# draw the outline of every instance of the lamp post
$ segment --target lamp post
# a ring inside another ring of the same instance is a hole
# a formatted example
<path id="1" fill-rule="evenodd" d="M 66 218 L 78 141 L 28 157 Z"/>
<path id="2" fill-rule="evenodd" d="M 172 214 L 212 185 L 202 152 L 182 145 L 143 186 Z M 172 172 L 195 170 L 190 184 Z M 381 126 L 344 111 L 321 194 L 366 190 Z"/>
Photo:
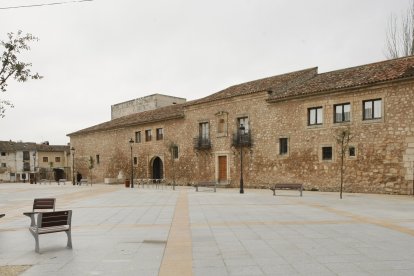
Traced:
<path id="1" fill-rule="evenodd" d="M 133 173 L 133 159 L 132 152 L 133 144 L 134 142 L 132 138 L 130 138 L 129 143 L 130 143 L 131 155 L 131 188 L 134 188 Z"/>
<path id="2" fill-rule="evenodd" d="M 240 132 L 240 194 L 242 194 L 244 193 L 244 189 L 243 184 L 244 186 L 243 179 L 243 137 L 245 130 L 245 128 L 242 123 L 239 128 Z"/>
<path id="3" fill-rule="evenodd" d="M 33 156 L 33 160 L 34 160 L 33 164 L 34 170 L 34 180 L 35 184 L 37 184 L 36 171 L 36 152 L 34 152 L 32 156 Z"/>
<path id="4" fill-rule="evenodd" d="M 70 149 L 72 153 L 72 181 L 74 186 L 75 184 L 75 170 L 74 163 L 75 153 L 75 149 L 74 147 L 70 147 L 72 148 Z"/>

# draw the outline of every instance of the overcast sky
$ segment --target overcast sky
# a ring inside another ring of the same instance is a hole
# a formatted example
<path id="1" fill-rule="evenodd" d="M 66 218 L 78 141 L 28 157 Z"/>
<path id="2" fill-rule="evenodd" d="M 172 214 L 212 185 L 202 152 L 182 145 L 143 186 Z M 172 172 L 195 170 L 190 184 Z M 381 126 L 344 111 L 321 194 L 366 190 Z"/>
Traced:
<path id="1" fill-rule="evenodd" d="M 355 66 L 384 60 L 386 26 L 391 12 L 399 15 L 409 7 L 409 0 L 192 0 L 95 0 L 90 2 L 17 9 L 0 9 L 0 40 L 5 40 L 7 33 L 19 30 L 37 36 L 40 40 L 31 44 L 32 50 L 24 55 L 24 60 L 33 63 L 32 70 L 41 74 L 45 78 L 22 83 L 10 82 L 6 93 L 1 93 L 0 98 L 12 101 L 16 108 L 6 110 L 6 117 L 0 120 L 0 140 L 35 142 L 49 141 L 53 144 L 65 144 L 70 141 L 66 134 L 110 120 L 110 105 L 156 93 L 160 93 L 194 100 L 236 84 L 316 66 L 323 72 Z M 0 8 L 12 6 L 57 2 L 61 0 L 0 0 Z"/>

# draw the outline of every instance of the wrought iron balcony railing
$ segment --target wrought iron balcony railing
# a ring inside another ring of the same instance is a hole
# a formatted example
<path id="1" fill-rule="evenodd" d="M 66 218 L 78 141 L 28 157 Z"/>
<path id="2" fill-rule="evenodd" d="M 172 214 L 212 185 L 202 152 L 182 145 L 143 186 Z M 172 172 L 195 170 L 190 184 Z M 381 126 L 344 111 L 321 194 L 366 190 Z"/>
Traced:
<path id="1" fill-rule="evenodd" d="M 197 137 L 195 138 L 194 139 L 194 149 L 201 150 L 211 149 L 211 140 L 208 138 Z"/>
<path id="2" fill-rule="evenodd" d="M 243 146 L 244 147 L 252 147 L 252 142 L 251 135 L 250 131 L 242 134 L 238 133 L 233 134 L 232 146 L 237 147 Z"/>

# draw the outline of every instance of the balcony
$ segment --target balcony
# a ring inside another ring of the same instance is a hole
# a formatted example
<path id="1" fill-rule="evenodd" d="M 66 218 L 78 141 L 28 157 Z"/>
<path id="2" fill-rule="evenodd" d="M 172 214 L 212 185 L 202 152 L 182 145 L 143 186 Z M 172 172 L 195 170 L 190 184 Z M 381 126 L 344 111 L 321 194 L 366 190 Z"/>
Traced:
<path id="1" fill-rule="evenodd" d="M 243 134 L 237 133 L 233 134 L 232 146 L 237 147 L 252 147 L 251 131 L 250 133 L 250 131 Z"/>
<path id="2" fill-rule="evenodd" d="M 206 150 L 211 149 L 211 140 L 209 138 L 196 137 L 193 141 L 194 145 L 194 149 L 199 150 Z"/>

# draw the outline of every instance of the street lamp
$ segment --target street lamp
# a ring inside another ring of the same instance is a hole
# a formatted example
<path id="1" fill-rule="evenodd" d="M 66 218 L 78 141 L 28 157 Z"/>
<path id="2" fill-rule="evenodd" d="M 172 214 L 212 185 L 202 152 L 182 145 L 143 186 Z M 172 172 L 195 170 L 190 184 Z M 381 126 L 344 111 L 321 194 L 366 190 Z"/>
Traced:
<path id="1" fill-rule="evenodd" d="M 72 146 L 70 150 L 72 153 L 72 181 L 74 186 L 75 184 L 75 169 L 74 164 L 75 152 L 75 148 L 73 147 Z"/>
<path id="2" fill-rule="evenodd" d="M 36 171 L 36 152 L 34 152 L 32 156 L 33 156 L 33 160 L 34 160 L 33 164 L 34 170 L 34 180 L 35 184 L 37 184 Z"/>
<path id="3" fill-rule="evenodd" d="M 133 163 L 132 148 L 134 142 L 132 138 L 130 138 L 129 143 L 130 143 L 131 155 L 131 188 L 134 188 L 133 173 Z"/>
<path id="4" fill-rule="evenodd" d="M 243 184 L 244 186 L 243 179 L 243 136 L 245 132 L 245 128 L 242 123 L 239 128 L 240 132 L 240 194 L 242 194 L 244 193 L 244 189 Z"/>

